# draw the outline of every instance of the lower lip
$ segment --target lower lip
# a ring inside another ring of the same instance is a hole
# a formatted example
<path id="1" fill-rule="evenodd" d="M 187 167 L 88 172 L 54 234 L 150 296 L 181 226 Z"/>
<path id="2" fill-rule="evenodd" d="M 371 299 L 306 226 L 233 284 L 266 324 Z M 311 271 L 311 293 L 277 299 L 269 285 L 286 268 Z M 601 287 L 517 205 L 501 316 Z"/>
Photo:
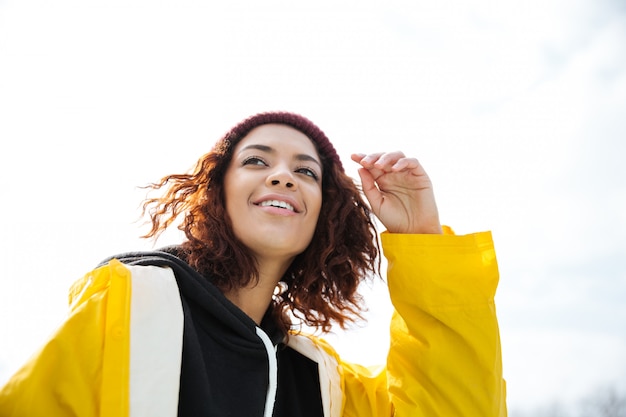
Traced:
<path id="1" fill-rule="evenodd" d="M 274 215 L 285 216 L 293 216 L 297 214 L 296 212 L 287 209 L 271 206 L 256 206 L 258 207 L 266 213 Z"/>

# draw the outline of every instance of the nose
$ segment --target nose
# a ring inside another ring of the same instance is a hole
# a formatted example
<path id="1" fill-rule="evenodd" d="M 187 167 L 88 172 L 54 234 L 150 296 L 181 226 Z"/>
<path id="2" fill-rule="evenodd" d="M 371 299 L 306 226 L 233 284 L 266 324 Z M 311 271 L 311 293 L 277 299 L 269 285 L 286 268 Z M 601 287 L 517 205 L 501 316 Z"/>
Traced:
<path id="1" fill-rule="evenodd" d="M 282 186 L 291 190 L 297 189 L 297 182 L 296 180 L 289 170 L 280 168 L 282 169 L 277 169 L 268 176 L 266 181 L 267 185 L 274 187 L 278 186 Z"/>

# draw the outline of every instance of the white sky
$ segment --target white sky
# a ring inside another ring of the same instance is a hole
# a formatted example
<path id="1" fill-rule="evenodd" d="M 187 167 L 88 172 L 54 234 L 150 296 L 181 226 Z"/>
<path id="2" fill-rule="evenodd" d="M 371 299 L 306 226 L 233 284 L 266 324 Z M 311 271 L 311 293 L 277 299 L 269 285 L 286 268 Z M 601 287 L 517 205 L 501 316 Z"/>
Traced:
<path id="1" fill-rule="evenodd" d="M 497 298 L 511 410 L 522 410 L 551 401 L 574 402 L 597 387 L 612 383 L 626 388 L 626 170 L 621 161 L 626 151 L 626 7 L 620 0 L 536 0 L 520 2 L 436 2 L 418 0 L 407 2 L 320 1 L 297 7 L 291 2 L 233 2 L 110 0 L 106 1 L 60 0 L 54 1 L 0 0 L 0 189 L 2 193 L 0 236 L 0 384 L 19 367 L 65 316 L 67 287 L 109 254 L 152 247 L 136 237 L 144 230 L 135 223 L 143 194 L 136 187 L 190 167 L 224 131 L 244 117 L 260 111 L 281 109 L 299 112 L 315 121 L 332 138 L 351 174 L 355 173 L 348 153 L 399 149 L 422 160 L 434 181 L 442 218 L 460 234 L 489 229 L 494 233 L 502 278 Z M 371 311 L 370 326 L 351 335 L 331 337 L 339 351 L 348 358 L 371 364 L 383 360 L 388 308 L 383 287 L 367 294 Z M 172 234 L 156 246 L 176 240 Z"/>

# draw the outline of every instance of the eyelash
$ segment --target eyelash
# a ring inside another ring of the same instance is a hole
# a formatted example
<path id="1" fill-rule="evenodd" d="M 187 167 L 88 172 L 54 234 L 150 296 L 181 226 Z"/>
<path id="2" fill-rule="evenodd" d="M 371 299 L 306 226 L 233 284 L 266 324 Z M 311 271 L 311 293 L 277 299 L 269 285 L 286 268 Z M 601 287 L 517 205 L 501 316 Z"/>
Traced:
<path id="1" fill-rule="evenodd" d="M 310 176 L 312 178 L 316 181 L 318 181 L 319 178 L 316 172 L 313 170 L 307 167 L 300 167 L 296 169 L 296 172 L 305 171 L 304 175 Z"/>
<path id="2" fill-rule="evenodd" d="M 265 164 L 267 167 L 267 165 L 266 161 L 259 157 L 255 156 L 252 156 L 245 158 L 242 163 L 242 165 L 248 165 L 253 161 L 258 162 L 262 162 L 264 166 Z M 256 162 L 254 165 L 258 165 Z"/>
<path id="3" fill-rule="evenodd" d="M 301 173 L 314 179 L 315 181 L 319 181 L 319 177 L 317 173 L 312 169 L 305 166 L 300 166 L 295 169 L 295 172 Z M 252 164 L 255 165 L 261 165 L 257 162 L 261 162 L 263 166 L 268 166 L 268 164 L 263 158 L 256 156 L 251 156 L 244 159 L 242 163 L 243 166 Z"/>

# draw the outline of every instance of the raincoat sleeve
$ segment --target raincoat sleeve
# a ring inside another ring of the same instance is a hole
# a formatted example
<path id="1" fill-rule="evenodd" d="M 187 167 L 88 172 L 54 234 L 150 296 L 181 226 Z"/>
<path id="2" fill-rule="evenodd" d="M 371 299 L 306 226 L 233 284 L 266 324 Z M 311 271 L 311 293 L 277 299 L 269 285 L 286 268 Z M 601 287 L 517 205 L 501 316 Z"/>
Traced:
<path id="1" fill-rule="evenodd" d="M 503 417 L 507 415 L 505 400 L 505 385 L 502 375 L 501 346 L 494 302 L 494 297 L 499 277 L 495 253 L 490 232 L 460 236 L 454 235 L 450 232 L 446 235 L 408 235 L 383 233 L 381 237 L 385 255 L 388 261 L 388 282 L 392 302 L 395 309 L 391 324 L 391 341 L 386 368 L 376 369 L 342 363 L 345 402 L 343 416 L 454 417 Z"/>
<path id="2" fill-rule="evenodd" d="M 70 315 L 48 341 L 7 383 L 0 391 L 0 415 L 4 417 L 75 416 L 112 416 L 123 417 L 128 415 L 128 378 L 129 338 L 128 325 L 129 319 L 130 273 L 120 262 L 113 261 L 107 265 L 93 271 L 74 284 L 70 293 Z M 114 366 L 103 366 L 106 362 Z"/>

